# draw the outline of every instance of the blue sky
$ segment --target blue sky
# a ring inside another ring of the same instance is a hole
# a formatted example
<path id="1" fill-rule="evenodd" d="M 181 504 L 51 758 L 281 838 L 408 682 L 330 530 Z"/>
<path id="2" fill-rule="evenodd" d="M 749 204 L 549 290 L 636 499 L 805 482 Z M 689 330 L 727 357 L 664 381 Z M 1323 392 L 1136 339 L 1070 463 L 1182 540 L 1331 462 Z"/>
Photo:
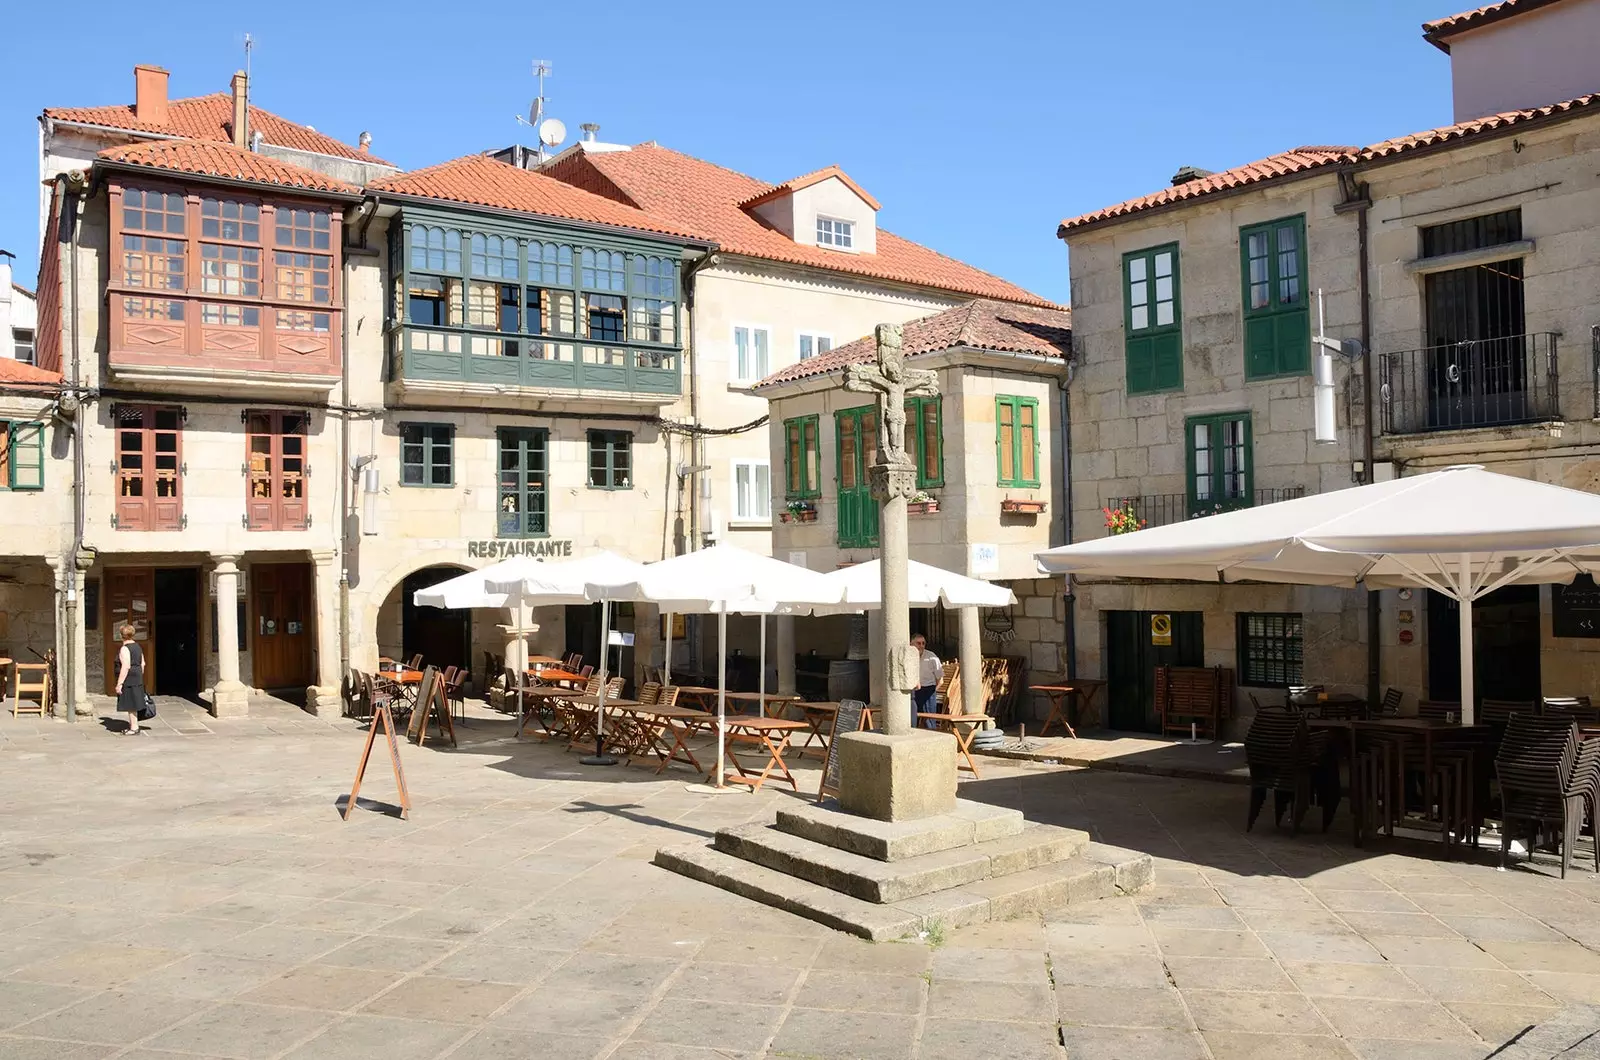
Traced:
<path id="1" fill-rule="evenodd" d="M 602 140 L 651 140 L 775 182 L 836 162 L 881 201 L 883 226 L 1061 301 L 1068 297 L 1066 254 L 1053 232 L 1059 219 L 1158 189 L 1185 163 L 1218 170 L 1300 144 L 1365 143 L 1450 122 L 1448 58 L 1420 39 L 1420 22 L 1474 6 L 1465 0 L 1160 0 L 886 4 L 867 2 L 638 4 L 333 4 L 286 0 L 263 6 L 172 1 L 138 15 L 97 0 L 72 7 L 19 0 L 0 52 L 0 244 L 18 254 L 18 278 L 28 284 L 37 267 L 37 116 L 43 107 L 130 103 L 136 61 L 168 67 L 173 98 L 222 91 L 242 61 L 243 33 L 256 36 L 254 103 L 353 143 L 363 128 L 374 133 L 373 152 L 409 169 L 530 137 L 514 120 L 535 92 L 529 61 L 537 56 L 553 63 L 549 112 L 568 123 L 599 122 Z"/>

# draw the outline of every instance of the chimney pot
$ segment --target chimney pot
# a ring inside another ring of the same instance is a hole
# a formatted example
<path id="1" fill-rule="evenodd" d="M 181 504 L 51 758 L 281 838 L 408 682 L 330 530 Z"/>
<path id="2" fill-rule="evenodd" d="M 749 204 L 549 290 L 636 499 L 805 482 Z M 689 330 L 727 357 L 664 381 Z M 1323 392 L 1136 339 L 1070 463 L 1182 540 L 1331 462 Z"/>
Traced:
<path id="1" fill-rule="evenodd" d="M 583 134 L 582 139 L 586 142 L 597 142 L 600 125 L 597 123 L 588 122 L 580 125 Z"/>
<path id="2" fill-rule="evenodd" d="M 363 153 L 368 153 L 372 140 L 371 132 L 363 130 L 359 135 L 358 140 L 358 148 Z"/>
<path id="3" fill-rule="evenodd" d="M 233 103 L 232 136 L 232 144 L 239 149 L 246 149 L 250 144 L 248 113 L 248 77 L 244 71 L 237 71 L 233 76 L 230 83 Z"/>
<path id="4" fill-rule="evenodd" d="M 1171 186 L 1178 186 L 1213 175 L 1213 171 L 1191 165 L 1187 165 L 1179 168 L 1171 179 Z"/>
<path id="5" fill-rule="evenodd" d="M 139 64 L 134 66 L 135 86 L 134 117 L 140 121 L 164 125 L 169 121 L 168 102 L 168 86 L 169 72 L 164 68 L 152 65 Z"/>

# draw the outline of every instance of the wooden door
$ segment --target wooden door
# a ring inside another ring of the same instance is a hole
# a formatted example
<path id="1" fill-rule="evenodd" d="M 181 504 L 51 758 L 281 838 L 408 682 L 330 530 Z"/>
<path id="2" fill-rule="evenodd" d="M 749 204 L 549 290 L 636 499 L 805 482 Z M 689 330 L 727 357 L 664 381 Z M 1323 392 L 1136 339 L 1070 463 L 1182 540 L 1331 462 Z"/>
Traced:
<path id="1" fill-rule="evenodd" d="M 306 476 L 306 413 L 262 411 L 249 413 L 247 421 L 247 527 L 252 530 L 303 530 L 309 525 Z"/>
<path id="2" fill-rule="evenodd" d="M 108 570 L 104 576 L 106 607 L 106 619 L 103 624 L 105 659 L 105 694 L 114 694 L 121 641 L 120 627 L 126 622 L 135 626 L 135 641 L 143 650 L 145 672 L 144 681 L 146 689 L 154 692 L 158 690 L 155 657 L 154 570 L 149 568 Z"/>
<path id="3" fill-rule="evenodd" d="M 256 687 L 267 689 L 306 687 L 311 683 L 313 631 L 310 565 L 303 563 L 254 564 L 251 568 L 252 681 Z"/>

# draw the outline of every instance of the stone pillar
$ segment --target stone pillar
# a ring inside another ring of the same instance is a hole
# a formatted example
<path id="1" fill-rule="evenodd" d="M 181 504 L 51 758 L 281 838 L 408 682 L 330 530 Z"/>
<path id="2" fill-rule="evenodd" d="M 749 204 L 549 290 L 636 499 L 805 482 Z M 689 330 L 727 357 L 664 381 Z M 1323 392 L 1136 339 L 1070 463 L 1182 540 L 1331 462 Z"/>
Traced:
<path id="1" fill-rule="evenodd" d="M 958 660 L 960 668 L 961 712 L 970 714 L 983 713 L 985 706 L 984 686 L 982 678 L 981 623 L 981 609 L 977 607 L 960 608 Z"/>
<path id="2" fill-rule="evenodd" d="M 874 470 L 874 487 L 882 499 L 880 509 L 882 634 L 885 645 L 885 693 L 882 699 L 883 731 L 890 736 L 901 735 L 912 731 L 911 694 L 919 679 L 920 659 L 914 659 L 910 644 L 907 559 L 909 555 L 907 497 L 901 489 L 894 488 L 893 478 L 909 476 L 914 484 L 915 469 L 881 463 Z M 880 493 L 877 483 L 880 478 L 892 480 Z"/>
<path id="3" fill-rule="evenodd" d="M 777 693 L 781 695 L 793 695 L 796 691 L 796 660 L 794 616 L 780 615 L 775 617 L 774 651 L 776 655 L 777 677 Z"/>
<path id="4" fill-rule="evenodd" d="M 237 604 L 240 571 L 237 564 L 238 556 L 224 555 L 215 557 L 217 635 L 218 641 L 218 680 L 213 688 L 211 710 L 215 717 L 238 717 L 248 715 L 248 690 L 240 681 Z"/>
<path id="5" fill-rule="evenodd" d="M 869 675 L 869 702 L 880 707 L 884 704 L 886 696 L 886 644 L 881 610 L 867 612 Z"/>
<path id="6" fill-rule="evenodd" d="M 312 552 L 314 568 L 314 594 L 316 613 L 314 621 L 316 652 L 314 663 L 315 684 L 306 689 L 306 710 L 320 717 L 339 717 L 343 710 L 342 693 L 343 676 L 340 671 L 339 628 L 339 567 L 336 553 L 330 550 Z"/>
<path id="7" fill-rule="evenodd" d="M 95 711 L 88 697 L 86 672 L 87 654 L 85 625 L 87 601 L 85 595 L 86 569 L 93 564 L 93 553 L 80 552 L 77 561 L 77 568 L 73 573 L 73 589 L 78 603 L 76 618 L 61 640 L 72 658 L 70 687 L 63 689 L 62 701 L 68 703 L 77 717 L 92 717 Z"/>

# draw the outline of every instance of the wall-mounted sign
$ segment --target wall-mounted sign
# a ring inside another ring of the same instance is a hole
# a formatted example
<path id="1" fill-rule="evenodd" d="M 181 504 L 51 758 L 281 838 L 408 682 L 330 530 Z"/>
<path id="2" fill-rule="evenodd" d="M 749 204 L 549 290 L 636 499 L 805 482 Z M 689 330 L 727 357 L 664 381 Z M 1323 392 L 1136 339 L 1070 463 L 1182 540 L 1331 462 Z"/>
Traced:
<path id="1" fill-rule="evenodd" d="M 503 560 L 518 556 L 526 556 L 535 558 L 564 559 L 573 557 L 573 542 L 569 539 L 536 538 L 532 539 L 498 539 L 467 542 L 467 558 L 472 559 L 486 559 Z"/>
<path id="2" fill-rule="evenodd" d="M 1600 638 L 1600 588 L 1590 574 L 1579 574 L 1570 585 L 1552 585 L 1552 634 L 1557 637 L 1586 638 Z"/>
<path id="3" fill-rule="evenodd" d="M 792 565 L 803 567 L 807 567 L 807 553 L 804 551 L 788 551 L 787 560 Z"/>
<path id="4" fill-rule="evenodd" d="M 1410 601 L 1413 597 L 1413 590 L 1409 588 L 1401 588 L 1398 593 L 1398 598 L 1403 601 Z"/>
<path id="5" fill-rule="evenodd" d="M 1155 646 L 1170 646 L 1172 642 L 1172 624 L 1170 614 L 1162 613 L 1153 613 L 1150 618 L 1151 644 Z"/>
<path id="6" fill-rule="evenodd" d="M 1412 624 L 1414 620 L 1414 611 L 1410 609 L 1403 609 L 1398 612 L 1398 622 L 1401 624 Z"/>
<path id="7" fill-rule="evenodd" d="M 997 544 L 981 543 L 973 543 L 970 547 L 970 572 L 974 575 L 999 573 L 999 550 Z"/>
<path id="8" fill-rule="evenodd" d="M 1399 630 L 1398 639 L 1400 644 L 1404 645 L 1408 645 L 1412 643 L 1414 638 L 1414 634 L 1412 630 L 1408 629 Z"/>

